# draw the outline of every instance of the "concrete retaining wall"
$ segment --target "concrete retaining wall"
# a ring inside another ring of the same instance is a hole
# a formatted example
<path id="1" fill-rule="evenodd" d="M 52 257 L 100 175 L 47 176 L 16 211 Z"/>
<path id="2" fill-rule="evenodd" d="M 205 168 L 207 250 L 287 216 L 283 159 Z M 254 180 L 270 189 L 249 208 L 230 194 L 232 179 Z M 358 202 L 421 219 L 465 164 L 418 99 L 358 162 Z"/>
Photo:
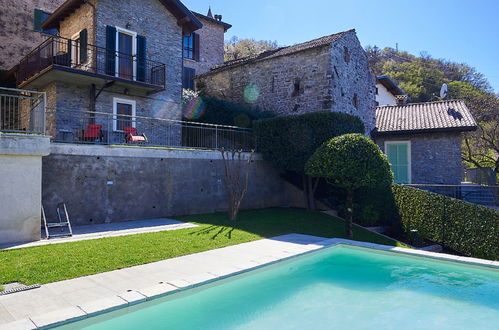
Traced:
<path id="1" fill-rule="evenodd" d="M 0 133 L 0 245 L 17 242 L 40 240 L 41 205 L 42 156 L 47 155 L 49 151 L 49 138 L 40 136 L 10 135 Z"/>
<path id="2" fill-rule="evenodd" d="M 43 202 L 47 212 L 54 213 L 57 203 L 66 201 L 72 223 L 78 225 L 174 216 L 180 215 L 208 213 L 227 210 L 227 200 L 223 180 L 224 175 L 223 162 L 219 152 L 209 151 L 100 146 L 61 144 L 51 144 L 51 155 L 43 159 Z M 251 171 L 249 188 L 242 208 L 260 208 L 286 206 L 298 206 L 295 201 L 301 201 L 301 192 L 282 180 L 277 173 L 257 154 Z"/>

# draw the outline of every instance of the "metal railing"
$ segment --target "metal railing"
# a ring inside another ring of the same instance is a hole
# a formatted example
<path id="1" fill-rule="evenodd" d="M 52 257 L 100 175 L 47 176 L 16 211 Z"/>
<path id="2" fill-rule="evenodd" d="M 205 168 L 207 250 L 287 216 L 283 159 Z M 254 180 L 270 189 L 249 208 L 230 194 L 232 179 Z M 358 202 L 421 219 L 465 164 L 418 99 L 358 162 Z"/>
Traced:
<path id="1" fill-rule="evenodd" d="M 175 120 L 99 112 L 67 110 L 59 109 L 48 109 L 46 116 L 47 120 L 47 134 L 53 136 L 53 142 L 116 145 L 132 145 L 148 147 L 171 147 L 203 149 L 241 149 L 247 151 L 256 149 L 256 142 L 251 130 L 232 126 L 208 124 Z M 145 136 L 147 141 L 138 141 L 132 142 L 128 133 L 132 130 L 138 136 Z"/>
<path id="2" fill-rule="evenodd" d="M 45 103 L 46 96 L 44 92 L 31 91 L 0 87 L 0 132 L 9 133 L 44 134 L 45 130 Z"/>
<path id="3" fill-rule="evenodd" d="M 404 186 L 408 186 L 432 192 L 468 202 L 496 208 L 499 207 L 499 186 L 492 186 L 473 184 L 451 185 L 423 184 L 407 184 Z"/>
<path id="4" fill-rule="evenodd" d="M 18 85 L 36 75 L 52 65 L 56 65 L 97 74 L 111 76 L 130 81 L 135 81 L 150 84 L 164 88 L 165 84 L 166 65 L 162 63 L 115 51 L 89 44 L 82 51 L 79 41 L 54 36 L 49 38 L 37 47 L 21 60 L 18 67 L 17 76 L 17 83 Z"/>

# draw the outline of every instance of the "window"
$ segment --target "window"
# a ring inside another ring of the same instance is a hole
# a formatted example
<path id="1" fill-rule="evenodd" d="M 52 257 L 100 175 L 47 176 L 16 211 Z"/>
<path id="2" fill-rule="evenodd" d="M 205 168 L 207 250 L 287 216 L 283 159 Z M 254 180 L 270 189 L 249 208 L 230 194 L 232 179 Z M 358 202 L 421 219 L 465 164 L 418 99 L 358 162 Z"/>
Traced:
<path id="1" fill-rule="evenodd" d="M 344 47 L 344 61 L 347 63 L 351 62 L 350 61 L 350 55 L 349 51 L 347 47 Z"/>
<path id="2" fill-rule="evenodd" d="M 376 89 L 376 95 L 379 95 L 379 91 L 377 86 Z"/>
<path id="3" fill-rule="evenodd" d="M 80 33 L 78 33 L 71 38 L 72 40 L 71 46 L 72 44 L 71 57 L 72 65 L 75 66 L 80 64 Z"/>
<path id="4" fill-rule="evenodd" d="M 195 90 L 194 82 L 194 78 L 196 74 L 196 73 L 195 69 L 184 67 L 183 70 L 182 83 L 182 87 L 185 89 Z"/>
<path id="5" fill-rule="evenodd" d="M 391 166 L 392 171 L 394 174 L 394 179 L 395 183 L 404 184 L 411 183 L 411 148 L 410 141 L 392 141 L 388 142 L 385 142 L 385 153 L 387 154 L 388 160 Z"/>
<path id="6" fill-rule="evenodd" d="M 58 32 L 56 28 L 47 30 L 42 29 L 42 25 L 45 20 L 50 16 L 50 13 L 45 12 L 39 9 L 34 9 L 34 31 L 52 35 L 57 35 Z"/>
<path id="7" fill-rule="evenodd" d="M 116 48 L 117 52 L 116 59 L 116 76 L 122 78 L 136 80 L 136 66 L 137 44 L 137 33 L 123 28 L 116 27 Z"/>
<path id="8" fill-rule="evenodd" d="M 183 58 L 195 60 L 197 61 L 199 57 L 199 35 L 195 33 L 191 33 L 184 36 L 183 41 Z"/>
<path id="9" fill-rule="evenodd" d="M 134 100 L 130 100 L 118 98 L 113 98 L 113 131 L 123 131 L 123 127 L 136 127 L 136 123 L 135 119 L 136 113 L 136 103 Z"/>

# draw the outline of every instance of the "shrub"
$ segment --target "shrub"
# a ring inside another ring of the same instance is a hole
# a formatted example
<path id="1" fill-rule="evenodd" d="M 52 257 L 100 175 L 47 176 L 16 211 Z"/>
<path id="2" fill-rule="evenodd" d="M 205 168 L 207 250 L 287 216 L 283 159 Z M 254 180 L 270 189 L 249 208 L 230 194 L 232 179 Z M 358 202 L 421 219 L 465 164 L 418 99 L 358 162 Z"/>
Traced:
<path id="1" fill-rule="evenodd" d="M 357 117 L 345 114 L 325 111 L 301 115 L 285 116 L 255 121 L 254 126 L 254 133 L 257 137 L 258 151 L 262 153 L 265 159 L 271 163 L 274 167 L 282 172 L 291 172 L 295 175 L 300 174 L 305 201 L 309 209 L 315 209 L 314 195 L 320 180 L 313 180 L 304 174 L 304 168 L 307 161 L 317 148 L 330 138 L 348 133 L 364 133 L 364 126 L 361 120 Z"/>
<path id="2" fill-rule="evenodd" d="M 265 118 L 270 118 L 274 116 L 272 113 L 246 105 L 233 102 L 227 101 L 204 95 L 199 96 L 203 102 L 199 105 L 200 111 L 196 111 L 200 114 L 195 118 L 184 117 L 185 119 L 198 122 L 225 125 L 236 126 L 248 128 L 253 126 L 253 121 Z"/>
<path id="3" fill-rule="evenodd" d="M 392 190 L 404 230 L 409 231 L 416 228 L 422 237 L 441 244 L 466 255 L 480 258 L 499 259 L 499 212 L 480 205 L 473 204 L 441 195 L 405 186 L 393 185 Z"/>
<path id="4" fill-rule="evenodd" d="M 389 164 L 386 157 L 375 143 L 367 137 L 361 134 L 346 134 L 330 140 L 317 149 L 307 163 L 305 167 L 306 174 L 315 177 L 324 178 L 329 184 L 343 188 L 347 191 L 347 208 L 349 216 L 346 222 L 346 228 L 348 236 L 352 238 L 352 225 L 354 192 L 360 188 L 373 187 L 388 187 L 392 181 L 392 175 Z"/>
<path id="5" fill-rule="evenodd" d="M 260 120 L 254 122 L 254 134 L 256 135 L 258 143 L 258 151 L 261 152 L 266 160 L 273 164 L 277 169 L 291 171 L 300 173 L 304 173 L 305 164 L 316 149 L 329 139 L 347 133 L 364 133 L 364 126 L 362 122 L 358 117 L 345 114 L 326 111 L 321 111 L 302 115 L 284 116 Z"/>

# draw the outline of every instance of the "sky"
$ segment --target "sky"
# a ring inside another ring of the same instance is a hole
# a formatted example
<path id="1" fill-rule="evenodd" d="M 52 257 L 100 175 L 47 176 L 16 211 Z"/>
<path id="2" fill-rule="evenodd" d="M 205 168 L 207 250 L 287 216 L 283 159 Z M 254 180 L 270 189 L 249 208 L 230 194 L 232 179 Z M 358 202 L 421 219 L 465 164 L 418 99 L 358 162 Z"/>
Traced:
<path id="1" fill-rule="evenodd" d="M 182 0 L 190 10 L 206 14 L 210 5 L 213 13 L 224 15 L 222 20 L 234 26 L 225 34 L 226 41 L 235 36 L 241 39 L 249 38 L 277 41 L 280 46 L 291 45 L 349 29 L 355 28 L 362 46 L 375 45 L 381 48 L 390 47 L 405 51 L 418 56 L 423 50 L 436 58 L 442 58 L 470 65 L 486 76 L 496 93 L 499 93 L 499 0 L 340 0 L 311 0 L 305 1 L 287 0 Z"/>

